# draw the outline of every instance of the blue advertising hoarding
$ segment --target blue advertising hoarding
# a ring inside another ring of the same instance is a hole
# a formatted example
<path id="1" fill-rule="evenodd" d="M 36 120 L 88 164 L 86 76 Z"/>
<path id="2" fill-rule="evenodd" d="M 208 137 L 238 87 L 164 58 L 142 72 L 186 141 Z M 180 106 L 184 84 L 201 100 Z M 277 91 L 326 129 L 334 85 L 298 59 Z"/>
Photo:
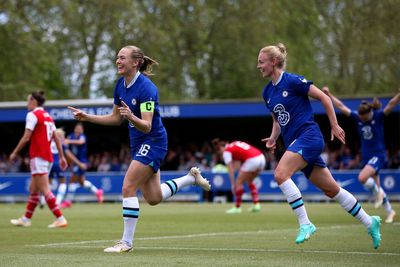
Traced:
<path id="1" fill-rule="evenodd" d="M 196 103 L 160 104 L 160 113 L 163 118 L 216 118 L 239 117 L 262 117 L 270 114 L 263 101 L 233 102 L 216 102 Z M 12 102 L 7 102 L 7 105 L 0 106 L 0 122 L 21 122 L 25 121 L 27 110 L 23 103 L 17 101 L 14 108 Z M 72 112 L 66 107 L 73 104 L 73 99 L 70 103 L 66 102 L 62 105 L 58 102 L 55 106 L 56 101 L 47 101 L 46 109 L 55 121 L 74 120 Z M 90 114 L 103 115 L 111 113 L 113 100 L 109 99 L 109 104 L 104 103 L 108 101 L 101 100 L 98 105 L 92 101 L 87 105 L 83 100 L 74 106 Z M 357 109 L 362 99 L 359 98 L 355 99 L 343 99 L 344 104 L 351 109 Z M 310 101 L 315 114 L 325 114 L 325 111 L 320 101 Z M 384 107 L 390 98 L 382 98 L 381 101 Z M 395 107 L 394 112 L 400 112 L 400 105 Z"/>

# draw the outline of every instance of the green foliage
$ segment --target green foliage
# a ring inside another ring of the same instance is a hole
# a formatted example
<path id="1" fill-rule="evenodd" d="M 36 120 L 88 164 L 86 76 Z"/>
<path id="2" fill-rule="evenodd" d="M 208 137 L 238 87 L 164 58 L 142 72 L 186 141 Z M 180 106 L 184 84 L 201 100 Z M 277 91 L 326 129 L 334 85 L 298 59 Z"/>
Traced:
<path id="1" fill-rule="evenodd" d="M 153 78 L 159 88 L 162 100 L 187 101 L 210 99 L 259 98 L 262 88 L 267 81 L 262 79 L 256 67 L 258 52 L 263 46 L 284 42 L 288 50 L 288 60 L 287 71 L 301 74 L 314 81 L 317 86 L 329 85 L 334 93 L 350 96 L 381 93 L 392 94 L 397 90 L 400 77 L 400 68 L 398 62 L 400 51 L 400 29 L 396 25 L 400 7 L 397 0 L 372 1 L 316 0 L 253 0 L 249 1 L 237 0 L 142 0 L 138 1 L 122 0 L 90 0 L 86 1 L 70 0 L 11 0 L 0 3 L 0 96 L 0 100 L 21 100 L 32 88 L 46 90 L 49 98 L 92 98 L 103 96 L 112 97 L 114 83 L 117 78 L 115 68 L 115 55 L 122 46 L 132 44 L 142 48 L 144 53 L 160 62 Z"/>

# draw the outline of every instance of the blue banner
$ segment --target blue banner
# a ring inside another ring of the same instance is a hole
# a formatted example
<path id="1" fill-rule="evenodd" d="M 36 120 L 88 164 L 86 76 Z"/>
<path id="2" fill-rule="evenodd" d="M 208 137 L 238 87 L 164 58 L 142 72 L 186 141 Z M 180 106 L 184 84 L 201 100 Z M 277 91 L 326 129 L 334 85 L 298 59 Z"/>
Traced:
<path id="1" fill-rule="evenodd" d="M 5 201 L 12 201 L 26 199 L 29 193 L 28 189 L 30 180 L 29 173 L 18 173 L 16 174 L 4 174 L 0 175 L 0 200 Z M 121 198 L 121 191 L 124 174 L 112 172 L 108 173 L 92 173 L 88 172 L 85 178 L 91 181 L 94 185 L 104 190 L 106 200 L 117 200 Z M 283 200 L 283 196 L 273 176 L 273 172 L 269 171 L 265 171 L 258 176 L 254 181 L 259 191 L 260 199 L 265 200 Z M 368 198 L 369 194 L 358 180 L 358 171 L 334 171 L 333 175 L 340 186 L 362 199 Z M 381 186 L 382 186 L 390 198 L 400 200 L 400 170 L 381 170 L 380 175 Z M 322 192 L 308 181 L 308 179 L 301 173 L 296 173 L 292 178 L 299 188 L 305 199 L 324 200 L 326 198 Z M 227 173 L 217 173 L 203 172 L 203 176 L 210 180 L 212 186 L 211 195 L 216 195 L 229 192 L 231 187 Z M 173 200 L 185 200 L 202 201 L 204 192 L 195 186 L 189 186 L 181 189 L 174 197 Z M 88 191 L 80 188 L 76 192 L 77 200 L 94 200 L 97 198 Z M 172 172 L 164 171 L 161 176 L 162 181 L 180 177 L 187 174 L 186 172 Z M 58 185 L 56 180 L 52 182 L 52 190 L 56 190 Z M 247 187 L 246 192 L 248 193 Z"/>
<path id="2" fill-rule="evenodd" d="M 270 114 L 263 101 L 254 101 L 252 102 L 222 102 L 200 103 L 184 103 L 160 105 L 160 113 L 163 118 L 215 118 L 238 117 L 262 117 Z M 18 122 L 25 121 L 27 111 L 25 106 L 21 107 L 21 102 L 17 107 L 10 107 L 10 103 L 7 107 L 0 107 L 0 122 Z M 82 101 L 74 106 L 84 111 L 89 114 L 101 115 L 110 114 L 112 110 L 113 99 L 109 99 L 109 105 L 105 105 L 103 100 L 99 105 L 85 105 Z M 66 106 L 52 106 L 52 101 L 47 101 L 46 109 L 55 121 L 70 120 L 74 120 L 72 112 Z M 357 109 L 362 99 L 343 99 L 344 104 L 351 109 Z M 310 101 L 315 114 L 325 114 L 325 111 L 320 101 Z M 382 98 L 381 101 L 384 107 L 390 98 Z M 400 105 L 396 105 L 394 112 L 400 112 Z M 70 104 L 73 105 L 73 99 Z M 372 99 L 366 99 L 370 101 Z"/>

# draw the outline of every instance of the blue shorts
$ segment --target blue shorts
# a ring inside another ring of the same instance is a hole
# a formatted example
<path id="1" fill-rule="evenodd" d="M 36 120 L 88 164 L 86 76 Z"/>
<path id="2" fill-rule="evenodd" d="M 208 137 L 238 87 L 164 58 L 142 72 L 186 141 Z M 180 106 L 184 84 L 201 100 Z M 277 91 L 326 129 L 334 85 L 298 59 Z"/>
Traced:
<path id="1" fill-rule="evenodd" d="M 134 148 L 131 147 L 131 153 L 132 159 L 140 162 L 144 164 L 144 165 L 148 165 L 152 167 L 155 174 L 159 169 L 161 164 L 165 157 L 167 153 L 167 148 L 168 144 L 166 136 L 165 138 L 155 139 L 149 139 L 144 141 L 139 145 Z"/>
<path id="2" fill-rule="evenodd" d="M 375 169 L 377 175 L 379 173 L 380 169 L 384 168 L 386 165 L 386 156 L 383 154 L 379 155 L 377 155 L 365 157 L 364 156 L 362 162 L 363 166 L 368 165 Z"/>
<path id="3" fill-rule="evenodd" d="M 308 129 L 304 132 L 297 138 L 288 146 L 287 150 L 301 155 L 308 165 L 301 170 L 308 179 L 315 165 L 323 168 L 326 167 L 326 164 L 320 156 L 323 151 L 324 147 L 324 141 L 321 132 L 313 129 Z"/>
<path id="4" fill-rule="evenodd" d="M 78 165 L 74 165 L 72 169 L 73 175 L 76 176 L 80 177 L 85 175 L 86 171 L 86 170 L 80 168 Z M 85 159 L 79 159 L 81 162 L 86 164 L 87 162 L 87 160 Z"/>
<path id="5" fill-rule="evenodd" d="M 49 174 L 49 178 L 51 179 L 55 179 L 56 177 L 56 179 L 65 178 L 64 174 L 60 167 L 58 162 L 53 162 L 53 164 Z"/>

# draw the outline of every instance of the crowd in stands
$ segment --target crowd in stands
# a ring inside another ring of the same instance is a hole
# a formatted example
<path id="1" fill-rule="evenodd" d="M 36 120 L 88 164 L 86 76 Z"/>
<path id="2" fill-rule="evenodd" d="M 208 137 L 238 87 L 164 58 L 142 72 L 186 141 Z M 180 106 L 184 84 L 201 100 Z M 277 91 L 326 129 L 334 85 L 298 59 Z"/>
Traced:
<path id="1" fill-rule="evenodd" d="M 195 165 L 205 171 L 212 171 L 216 172 L 225 170 L 222 161 L 214 152 L 209 142 L 205 142 L 199 146 L 194 143 L 170 146 L 168 153 L 161 167 L 162 170 L 173 170 L 187 171 Z M 122 145 L 120 151 L 106 151 L 88 154 L 88 171 L 97 172 L 102 172 L 115 171 L 126 172 L 131 160 L 130 151 L 128 145 Z M 327 147 L 321 156 L 325 161 L 330 169 L 337 170 L 359 169 L 362 168 L 359 153 L 355 153 L 350 147 L 344 145 L 337 149 L 331 149 Z M 29 160 L 28 155 L 20 156 L 13 162 L 9 162 L 7 154 L 0 151 L 0 173 L 23 172 L 29 172 Z M 400 169 L 400 149 L 393 153 L 388 153 L 388 169 Z M 277 159 L 274 154 L 264 150 L 265 157 L 267 162 L 265 170 L 274 170 L 277 164 Z"/>

